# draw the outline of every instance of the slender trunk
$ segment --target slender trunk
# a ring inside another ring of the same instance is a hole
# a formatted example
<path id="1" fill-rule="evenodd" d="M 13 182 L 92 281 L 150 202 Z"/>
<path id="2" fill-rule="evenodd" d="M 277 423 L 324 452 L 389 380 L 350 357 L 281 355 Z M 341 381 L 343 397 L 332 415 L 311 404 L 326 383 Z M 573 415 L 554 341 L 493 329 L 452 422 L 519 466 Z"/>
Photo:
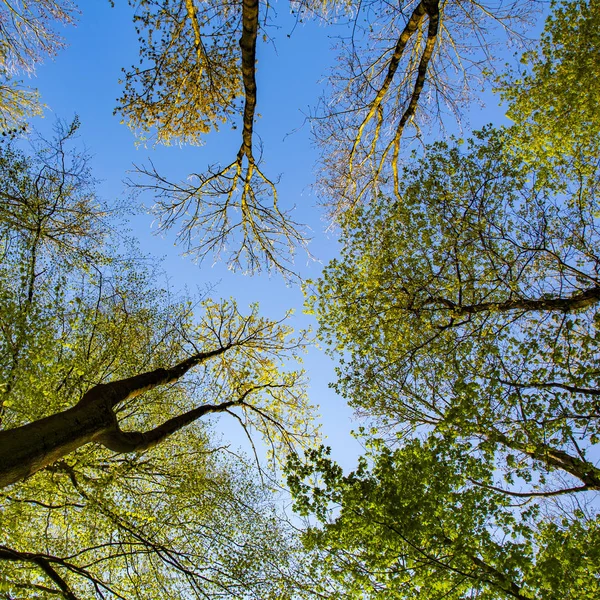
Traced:
<path id="1" fill-rule="evenodd" d="M 255 73 L 256 69 L 256 45 L 258 32 L 259 10 L 259 0 L 242 0 L 242 35 L 239 42 L 241 47 L 242 63 L 242 76 L 245 93 L 245 103 L 243 119 L 243 142 L 239 157 L 245 154 L 248 160 L 253 162 L 252 143 L 254 122 L 257 99 L 257 90 Z"/>
<path id="2" fill-rule="evenodd" d="M 502 433 L 497 431 L 493 431 L 488 436 L 491 441 L 497 442 L 509 448 L 519 451 L 535 460 L 542 462 L 550 467 L 562 470 L 572 475 L 584 483 L 587 489 L 591 489 L 600 490 L 600 469 L 589 462 L 543 443 L 531 444 L 519 442 L 512 440 Z"/>

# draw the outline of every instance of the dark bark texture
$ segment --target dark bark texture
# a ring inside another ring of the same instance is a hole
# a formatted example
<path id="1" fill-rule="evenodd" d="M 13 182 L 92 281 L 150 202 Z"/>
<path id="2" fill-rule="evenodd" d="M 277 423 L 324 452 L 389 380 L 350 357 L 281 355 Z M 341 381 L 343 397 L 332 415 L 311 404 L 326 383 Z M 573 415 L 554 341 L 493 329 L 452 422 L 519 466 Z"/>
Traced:
<path id="1" fill-rule="evenodd" d="M 161 368 L 124 379 L 92 387 L 74 407 L 13 429 L 0 431 L 0 488 L 5 487 L 28 477 L 53 463 L 84 445 L 92 442 L 99 443 L 116 452 L 131 452 L 142 451 L 154 446 L 179 429 L 208 413 L 224 411 L 243 401 L 243 399 L 226 401 L 220 404 L 205 404 L 171 419 L 148 432 L 124 432 L 120 429 L 114 409 L 118 404 L 153 388 L 176 381 L 196 365 L 225 352 L 231 346 L 224 346 L 211 351 L 197 354 L 169 368 Z"/>

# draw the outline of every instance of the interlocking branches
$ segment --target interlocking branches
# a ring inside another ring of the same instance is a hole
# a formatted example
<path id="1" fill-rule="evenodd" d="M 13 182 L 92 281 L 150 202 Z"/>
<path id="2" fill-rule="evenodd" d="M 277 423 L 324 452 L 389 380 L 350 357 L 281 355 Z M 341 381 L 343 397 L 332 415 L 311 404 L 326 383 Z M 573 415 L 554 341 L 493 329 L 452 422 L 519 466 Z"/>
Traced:
<path id="1" fill-rule="evenodd" d="M 14 77 L 23 72 L 31 74 L 35 71 L 35 66 L 41 62 L 45 57 L 54 55 L 64 44 L 56 29 L 57 24 L 68 25 L 73 23 L 77 11 L 74 4 L 69 0 L 1 0 L 0 5 L 0 129 L 4 131 L 21 126 L 27 117 L 41 113 L 37 92 L 21 85 Z"/>
<path id="2" fill-rule="evenodd" d="M 353 355 L 343 366 L 337 389 L 384 430 L 411 436 L 415 431 L 439 431 L 468 440 L 477 451 L 494 457 L 493 471 L 506 461 L 505 487 L 513 492 L 516 477 L 535 486 L 559 487 L 554 480 L 566 476 L 559 488 L 574 489 L 574 478 L 588 490 L 600 490 L 600 473 L 591 449 L 599 442 L 598 375 L 598 320 L 600 305 L 598 198 L 598 174 L 595 156 L 589 158 L 596 175 L 587 179 L 577 169 L 569 182 L 543 165 L 536 170 L 510 154 L 512 131 L 486 129 L 464 148 L 440 143 L 429 146 L 422 159 L 401 171 L 401 201 L 378 198 L 346 221 L 343 256 L 328 267 L 320 287 L 321 335 Z M 473 479 L 493 486 L 493 480 Z M 530 475 L 539 472 L 539 482 Z"/>
<path id="3" fill-rule="evenodd" d="M 287 340 L 291 330 L 281 322 L 260 318 L 255 305 L 249 316 L 240 315 L 234 302 L 217 304 L 206 302 L 204 306 L 206 313 L 187 352 L 188 357 L 175 363 L 90 387 L 77 404 L 66 410 L 12 429 L 0 431 L 0 486 L 6 486 L 22 480 L 92 442 L 101 444 L 115 452 L 140 452 L 156 446 L 178 431 L 210 413 L 228 412 L 235 407 L 241 408 L 246 418 L 244 423 L 262 432 L 271 444 L 288 448 L 297 440 L 309 439 L 314 433 L 308 419 L 312 409 L 306 400 L 302 373 L 297 371 L 283 371 L 281 367 L 286 359 L 297 359 L 297 351 L 304 346 L 303 338 Z M 198 396 L 195 406 L 182 408 L 167 402 L 153 418 L 148 418 L 149 407 L 140 399 L 149 392 L 178 382 L 193 369 L 197 375 L 190 374 L 190 392 Z M 128 404 L 129 415 L 124 418 L 118 413 L 123 404 Z M 138 431 L 123 431 L 121 426 L 131 427 L 132 423 Z"/>
<path id="4" fill-rule="evenodd" d="M 27 564 L 28 563 L 36 565 L 39 569 L 58 589 L 34 583 L 22 584 L 11 582 L 16 588 L 32 589 L 50 594 L 59 594 L 67 600 L 79 600 L 65 578 L 59 571 L 59 567 L 68 572 L 82 577 L 90 582 L 99 593 L 102 588 L 106 591 L 115 593 L 110 587 L 95 577 L 87 570 L 59 557 L 39 552 L 24 552 L 0 545 L 0 560 Z M 123 598 L 116 593 L 115 597 Z M 104 596 L 100 592 L 100 598 Z"/>
<path id="5" fill-rule="evenodd" d="M 0 4 L 0 21 L 2 25 L 0 37 L 0 63 L 2 70 L 13 73 L 19 71 L 33 72 L 35 65 L 41 61 L 45 55 L 52 55 L 63 46 L 63 41 L 55 30 L 56 23 L 67 24 L 72 24 L 77 11 L 74 4 L 69 0 L 27 0 L 23 1 L 3 0 Z"/>
<path id="6" fill-rule="evenodd" d="M 153 210 L 159 216 L 161 232 L 177 227 L 177 241 L 184 247 L 186 252 L 201 262 L 209 255 L 218 256 L 227 252 L 226 259 L 231 268 L 252 272 L 259 271 L 264 264 L 268 270 L 272 268 L 285 274 L 292 275 L 287 263 L 297 246 L 306 246 L 306 239 L 299 224 L 292 220 L 288 213 L 280 211 L 277 202 L 276 185 L 264 175 L 257 164 L 246 159 L 242 148 L 235 161 L 224 168 L 212 167 L 205 173 L 191 176 L 199 183 L 171 183 L 153 167 L 138 167 L 138 173 L 146 177 L 149 182 L 131 182 L 135 188 L 153 192 L 155 200 Z M 272 198 L 273 206 L 267 205 Z"/>
<path id="7" fill-rule="evenodd" d="M 324 171 L 320 184 L 332 217 L 339 218 L 342 214 L 381 192 L 399 197 L 399 163 L 402 141 L 411 133 L 419 137 L 423 122 L 440 117 L 447 109 L 459 116 L 461 106 L 472 93 L 474 76 L 482 77 L 484 68 L 493 68 L 492 41 L 489 35 L 490 24 L 500 26 L 508 36 L 514 35 L 513 23 L 524 19 L 529 9 L 528 3 L 512 3 L 506 7 L 499 6 L 492 10 L 476 2 L 456 2 L 432 0 L 401 2 L 399 8 L 374 2 L 358 3 L 352 12 L 352 35 L 340 43 L 340 64 L 332 74 L 330 92 L 323 105 L 323 110 L 315 115 L 315 137 L 324 150 L 322 160 Z"/>
<path id="8" fill-rule="evenodd" d="M 257 102 L 256 67 L 256 48 L 259 25 L 259 0 L 243 0 L 240 12 L 223 3 L 197 5 L 190 0 L 183 2 L 154 3 L 154 12 L 145 4 L 136 18 L 150 33 L 141 50 L 142 58 L 151 60 L 148 67 L 135 68 L 126 75 L 125 90 L 119 109 L 133 128 L 146 132 L 155 127 L 158 142 L 168 143 L 171 139 L 198 144 L 200 135 L 217 128 L 217 121 L 230 121 L 236 111 L 236 100 L 243 92 L 242 143 L 235 160 L 226 166 L 212 165 L 203 173 L 191 175 L 192 184 L 171 183 L 153 167 L 139 167 L 137 172 L 146 178 L 143 184 L 132 182 L 133 187 L 151 192 L 155 197 L 154 210 L 160 221 L 160 230 L 178 229 L 177 238 L 188 254 L 202 262 L 208 254 L 217 257 L 226 252 L 230 268 L 253 272 L 264 268 L 292 275 L 288 265 L 296 248 L 307 244 L 301 226 L 279 209 L 275 182 L 264 174 L 253 150 L 254 122 Z M 234 43 L 241 25 L 239 52 Z M 155 29 L 166 34 L 156 42 Z"/>

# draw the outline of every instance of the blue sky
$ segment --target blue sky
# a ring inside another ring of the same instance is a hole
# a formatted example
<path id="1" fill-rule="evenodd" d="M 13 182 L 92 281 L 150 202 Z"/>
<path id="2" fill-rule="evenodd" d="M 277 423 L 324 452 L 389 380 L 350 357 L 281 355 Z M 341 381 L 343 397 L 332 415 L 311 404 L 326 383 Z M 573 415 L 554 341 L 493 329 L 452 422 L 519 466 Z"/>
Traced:
<path id="1" fill-rule="evenodd" d="M 240 134 L 227 128 L 207 136 L 202 147 L 139 147 L 130 130 L 112 113 L 122 90 L 118 83 L 122 68 L 138 62 L 138 52 L 130 8 L 122 0 L 112 9 L 108 1 L 96 0 L 85 5 L 77 27 L 65 28 L 64 35 L 68 47 L 51 60 L 38 67 L 37 77 L 30 83 L 39 88 L 47 108 L 44 119 L 36 119 L 34 126 L 48 133 L 56 118 L 68 120 L 78 113 L 82 123 L 80 141 L 91 151 L 93 175 L 100 180 L 99 194 L 108 199 L 122 196 L 127 193 L 123 182 L 134 163 L 146 163 L 150 157 L 159 170 L 173 180 L 183 179 L 190 173 L 203 171 L 209 164 L 230 162 L 239 148 Z M 278 192 L 283 209 L 297 207 L 293 217 L 311 228 L 313 240 L 309 250 L 321 262 L 312 262 L 299 253 L 296 267 L 304 278 L 317 278 L 321 268 L 337 251 L 336 235 L 325 231 L 327 226 L 311 188 L 317 154 L 311 143 L 306 116 L 316 104 L 324 85 L 321 80 L 336 59 L 331 47 L 337 29 L 316 24 L 296 24 L 286 4 L 277 4 L 275 26 L 268 29 L 274 43 L 260 43 L 258 49 L 258 112 L 261 116 L 256 125 L 256 131 L 264 145 L 264 171 L 271 177 L 281 176 Z M 143 251 L 164 259 L 164 269 L 174 290 L 195 289 L 217 284 L 214 295 L 224 297 L 234 296 L 242 306 L 258 300 L 265 315 L 281 316 L 291 308 L 297 310 L 293 325 L 298 328 L 313 324 L 311 318 L 302 314 L 303 296 L 298 286 L 287 286 L 279 276 L 249 276 L 229 272 L 223 264 L 212 265 L 207 261 L 200 267 L 180 256 L 171 239 L 152 236 L 152 217 L 141 216 L 132 220 L 130 226 Z M 334 457 L 349 469 L 361 447 L 349 436 L 351 411 L 326 385 L 335 378 L 332 362 L 319 349 L 313 349 L 307 357 L 305 366 L 311 379 L 310 394 L 312 402 L 319 405 L 323 420 L 323 430 L 334 450 Z M 495 99 L 487 94 L 487 107 L 474 106 L 468 117 L 473 127 L 503 118 Z M 235 430 L 221 420 L 218 426 L 227 436 L 235 435 Z M 449 131 L 457 130 L 447 123 Z"/>

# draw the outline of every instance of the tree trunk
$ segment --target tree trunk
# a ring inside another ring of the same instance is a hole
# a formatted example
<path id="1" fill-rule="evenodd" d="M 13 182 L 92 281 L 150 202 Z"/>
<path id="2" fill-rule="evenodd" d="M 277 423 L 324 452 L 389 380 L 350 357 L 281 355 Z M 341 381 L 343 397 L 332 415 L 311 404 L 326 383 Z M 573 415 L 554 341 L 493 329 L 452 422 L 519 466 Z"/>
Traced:
<path id="1" fill-rule="evenodd" d="M 245 396 L 238 400 L 215 405 L 203 405 L 167 421 L 149 432 L 121 432 L 114 409 L 121 402 L 139 395 L 158 386 L 176 381 L 195 366 L 215 356 L 222 354 L 236 344 L 232 342 L 207 352 L 198 353 L 168 368 L 161 368 L 105 384 L 99 384 L 90 389 L 74 407 L 22 426 L 0 432 L 0 489 L 26 478 L 86 444 L 92 442 L 98 442 L 117 452 L 130 452 L 144 450 L 158 443 L 174 432 L 207 413 L 222 411 L 243 401 Z"/>
<path id="2" fill-rule="evenodd" d="M 111 407 L 102 393 L 97 393 L 97 399 L 81 402 L 67 410 L 16 428 L 0 432 L 0 488 L 24 479 L 41 469 L 51 464 L 117 426 L 117 420 Z M 92 389 L 98 392 L 99 385 Z"/>

